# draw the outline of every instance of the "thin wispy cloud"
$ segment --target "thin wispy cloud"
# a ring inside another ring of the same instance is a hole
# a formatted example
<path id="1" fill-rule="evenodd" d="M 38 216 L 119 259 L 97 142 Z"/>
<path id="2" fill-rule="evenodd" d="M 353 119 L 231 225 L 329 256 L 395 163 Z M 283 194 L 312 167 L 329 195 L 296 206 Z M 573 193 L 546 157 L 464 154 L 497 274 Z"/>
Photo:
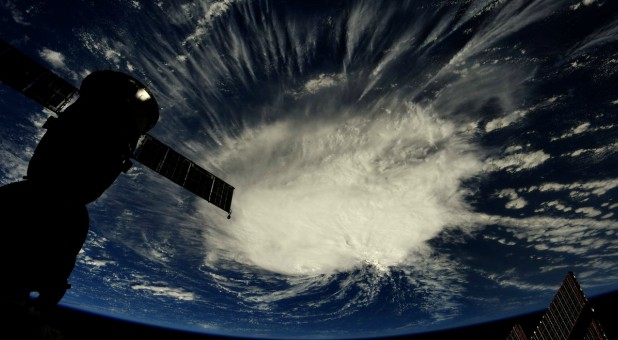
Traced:
<path id="1" fill-rule="evenodd" d="M 5 8 L 9 10 L 11 15 L 12 20 L 19 25 L 28 26 L 32 25 L 32 24 L 27 18 L 27 13 L 26 13 L 17 6 L 11 1 L 7 1 L 2 4 Z M 32 10 L 32 8 L 29 9 Z"/>
<path id="2" fill-rule="evenodd" d="M 195 299 L 195 295 L 191 292 L 187 292 L 182 289 L 165 286 L 155 285 L 134 285 L 130 287 L 135 290 L 139 290 L 147 292 L 152 294 L 156 296 L 162 296 L 176 299 L 180 300 L 191 301 Z"/>

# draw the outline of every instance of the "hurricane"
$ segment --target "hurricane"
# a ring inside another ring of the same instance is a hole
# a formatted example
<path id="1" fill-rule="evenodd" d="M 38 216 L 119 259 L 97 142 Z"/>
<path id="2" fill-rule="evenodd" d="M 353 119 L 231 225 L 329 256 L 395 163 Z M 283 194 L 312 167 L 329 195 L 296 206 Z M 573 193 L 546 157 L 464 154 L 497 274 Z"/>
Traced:
<path id="1" fill-rule="evenodd" d="M 306 1 L 230 0 L 194 2 L 164 1 L 120 3 L 103 9 L 80 3 L 78 7 L 89 21 L 74 19 L 71 28 L 57 27 L 72 39 L 27 43 L 50 68 L 76 84 L 88 73 L 102 68 L 130 72 L 147 84 L 161 107 L 160 119 L 151 134 L 235 187 L 231 217 L 137 163 L 90 207 L 91 228 L 72 278 L 73 287 L 62 302 L 88 310 L 199 332 L 273 338 L 350 338 L 410 334 L 475 323 L 542 308 L 552 295 L 567 269 L 577 272 L 587 291 L 599 293 L 615 289 L 618 278 L 616 176 L 618 85 L 618 10 L 612 1 L 481 0 L 477 1 Z M 7 139 L 3 144 L 2 184 L 16 179 L 25 168 L 31 151 L 22 151 Z M 45 10 L 27 10 L 9 2 L 4 5 L 17 27 L 26 27 Z M 43 110 L 22 115 L 30 149 L 42 134 L 29 126 L 41 126 Z M 4 124 L 3 133 L 17 128 Z"/>

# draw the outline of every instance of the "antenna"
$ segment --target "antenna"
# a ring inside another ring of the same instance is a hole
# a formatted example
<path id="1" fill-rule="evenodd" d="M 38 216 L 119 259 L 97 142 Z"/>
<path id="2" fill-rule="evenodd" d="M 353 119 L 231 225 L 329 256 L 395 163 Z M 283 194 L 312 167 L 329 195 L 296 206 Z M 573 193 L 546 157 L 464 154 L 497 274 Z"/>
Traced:
<path id="1" fill-rule="evenodd" d="M 130 157 L 228 213 L 228 220 L 231 216 L 231 205 L 234 187 L 224 181 L 183 156 L 149 134 L 145 133 L 139 137 L 137 144 Z M 79 97 L 80 90 L 11 45 L 0 39 L 0 80 L 45 107 L 62 117 L 64 110 Z M 128 162 L 125 171 L 132 165 Z M 136 95 L 141 95 L 139 91 Z M 48 121 L 51 125 L 53 121 Z"/>

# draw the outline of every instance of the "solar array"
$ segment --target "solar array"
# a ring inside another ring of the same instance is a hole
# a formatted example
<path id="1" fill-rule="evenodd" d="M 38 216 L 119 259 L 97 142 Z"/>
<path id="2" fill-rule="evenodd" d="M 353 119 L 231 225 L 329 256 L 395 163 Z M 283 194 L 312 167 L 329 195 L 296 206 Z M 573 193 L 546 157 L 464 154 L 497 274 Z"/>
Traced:
<path id="1" fill-rule="evenodd" d="M 605 340 L 606 338 L 599 322 L 594 318 L 594 314 L 584 293 L 572 272 L 568 272 L 566 277 L 530 339 L 532 340 L 551 339 L 574 339 Z"/>
<path id="2" fill-rule="evenodd" d="M 141 137 L 134 153 L 134 159 L 160 174 L 227 212 L 231 212 L 231 204 L 234 187 L 233 187 L 201 167 L 197 165 L 192 161 L 184 157 L 161 142 L 146 134 Z"/>
<path id="3" fill-rule="evenodd" d="M 594 315 L 594 311 L 580 286 L 572 272 L 568 272 L 566 277 L 554 297 L 545 313 L 542 317 L 532 335 L 528 338 L 520 324 L 514 325 L 506 340 L 608 340 L 600 323 Z"/>

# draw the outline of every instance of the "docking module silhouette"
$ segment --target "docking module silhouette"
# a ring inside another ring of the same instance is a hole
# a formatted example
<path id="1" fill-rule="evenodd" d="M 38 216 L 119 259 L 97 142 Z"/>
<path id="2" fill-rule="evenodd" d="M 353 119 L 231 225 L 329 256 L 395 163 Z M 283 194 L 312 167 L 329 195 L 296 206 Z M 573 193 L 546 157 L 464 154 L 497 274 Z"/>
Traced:
<path id="1" fill-rule="evenodd" d="M 55 113 L 43 126 L 46 130 L 30 159 L 25 179 L 0 187 L 0 259 L 2 308 L 14 317 L 4 320 L 8 323 L 30 322 L 27 316 L 44 315 L 60 301 L 69 287 L 68 279 L 75 265 L 76 258 L 87 237 L 89 219 L 86 205 L 96 200 L 110 187 L 120 174 L 129 170 L 133 160 L 153 170 L 228 213 L 230 219 L 233 187 L 147 133 L 159 120 L 159 107 L 151 91 L 139 81 L 124 73 L 109 70 L 95 71 L 85 77 L 78 89 L 9 44 L 0 39 L 0 80 Z"/>

